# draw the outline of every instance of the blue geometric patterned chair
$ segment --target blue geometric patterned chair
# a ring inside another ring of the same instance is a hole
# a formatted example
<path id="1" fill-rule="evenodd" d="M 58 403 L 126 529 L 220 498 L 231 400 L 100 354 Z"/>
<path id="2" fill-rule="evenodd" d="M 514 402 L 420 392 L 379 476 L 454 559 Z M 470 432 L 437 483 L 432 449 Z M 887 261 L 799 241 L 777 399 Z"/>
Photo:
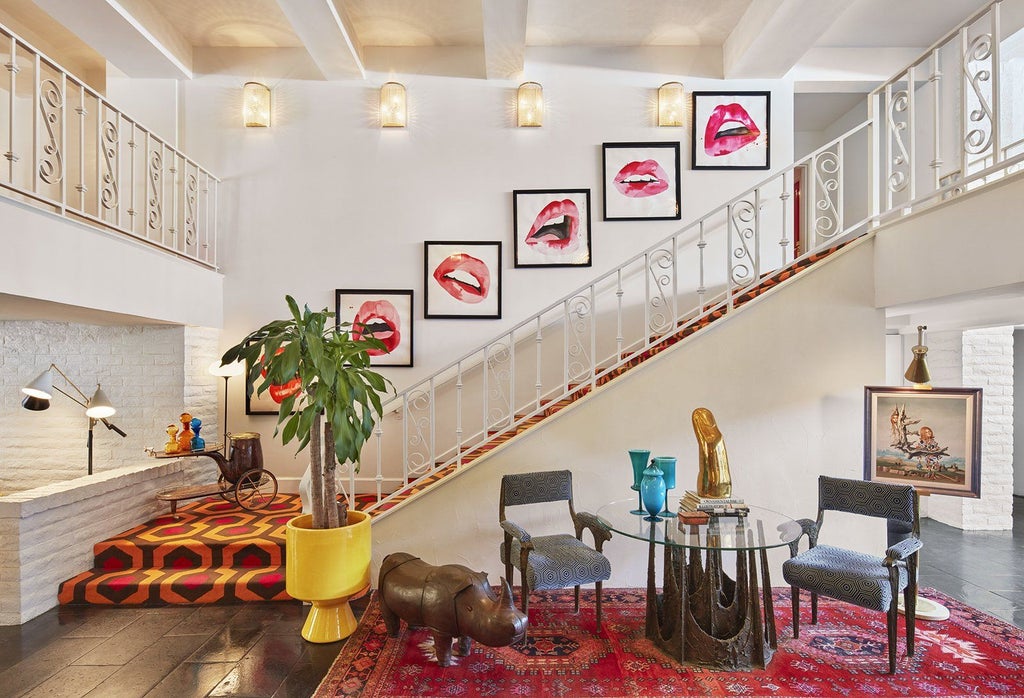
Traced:
<path id="1" fill-rule="evenodd" d="M 799 589 L 811 591 L 812 624 L 817 622 L 817 595 L 822 595 L 870 609 L 887 612 L 889 673 L 894 675 L 896 666 L 898 595 L 903 590 L 906 620 L 907 654 L 912 657 L 914 650 L 918 552 L 921 547 L 917 492 L 912 486 L 819 476 L 818 520 L 800 519 L 800 523 L 809 540 L 810 549 L 798 554 L 799 539 L 790 544 L 791 558 L 783 564 L 783 577 L 791 585 L 794 638 L 799 635 Z M 817 543 L 825 511 L 837 511 L 888 519 L 890 539 L 884 558 Z M 895 540 L 893 533 L 902 534 L 902 540 Z"/>
<path id="2" fill-rule="evenodd" d="M 596 588 L 596 604 L 597 626 L 600 631 L 602 620 L 602 582 L 610 577 L 610 562 L 601 552 L 604 542 L 611 539 L 611 532 L 594 514 L 574 511 L 571 470 L 562 470 L 505 475 L 501 480 L 499 520 L 505 536 L 499 552 L 506 569 L 506 577 L 511 583 L 514 567 L 520 569 L 522 580 L 522 612 L 528 615 L 529 595 L 531 591 L 575 587 L 575 612 L 579 611 L 580 585 L 594 583 Z M 566 534 L 532 536 L 523 527 L 506 518 L 506 507 L 560 501 L 567 501 L 576 536 Z M 582 542 L 584 528 L 590 530 L 595 542 L 596 550 Z"/>

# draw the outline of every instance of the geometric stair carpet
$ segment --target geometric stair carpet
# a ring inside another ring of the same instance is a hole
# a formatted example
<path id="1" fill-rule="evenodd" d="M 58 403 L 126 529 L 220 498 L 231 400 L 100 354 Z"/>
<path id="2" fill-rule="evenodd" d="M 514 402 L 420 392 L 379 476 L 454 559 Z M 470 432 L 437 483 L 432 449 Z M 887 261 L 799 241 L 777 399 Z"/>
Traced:
<path id="1" fill-rule="evenodd" d="M 79 604 L 157 606 L 172 604 L 209 604 L 253 601 L 292 600 L 285 591 L 285 524 L 302 510 L 297 494 L 278 494 L 266 509 L 256 512 L 246 511 L 220 498 L 209 498 L 178 508 L 178 518 L 164 515 L 94 545 L 94 568 L 60 584 L 59 596 L 60 604 Z"/>

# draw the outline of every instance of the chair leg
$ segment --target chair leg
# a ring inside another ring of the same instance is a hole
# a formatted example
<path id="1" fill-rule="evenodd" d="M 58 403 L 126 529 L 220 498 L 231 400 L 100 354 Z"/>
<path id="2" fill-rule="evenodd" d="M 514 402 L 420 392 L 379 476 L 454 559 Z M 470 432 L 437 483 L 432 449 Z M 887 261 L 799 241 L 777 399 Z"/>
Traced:
<path id="1" fill-rule="evenodd" d="M 574 613 L 578 613 L 580 606 L 580 586 L 576 585 L 574 588 Z"/>
<path id="2" fill-rule="evenodd" d="M 596 593 L 596 606 L 597 628 L 599 632 L 601 631 L 603 614 L 602 605 L 602 582 L 598 581 L 595 585 Z"/>
<path id="3" fill-rule="evenodd" d="M 909 585 L 904 591 L 904 600 L 906 631 L 906 643 L 908 656 L 914 656 L 915 647 L 916 603 L 917 597 L 916 588 L 912 592 Z"/>
<path id="4" fill-rule="evenodd" d="M 522 604 L 521 604 L 523 613 L 527 618 L 526 630 L 524 631 L 523 642 L 524 648 L 526 645 L 528 640 L 529 628 L 528 611 L 529 607 L 529 589 L 527 583 L 525 569 L 522 573 L 522 585 L 521 589 L 522 597 Z"/>
<path id="5" fill-rule="evenodd" d="M 887 614 L 888 653 L 889 667 L 888 674 L 895 674 L 896 664 L 897 631 L 898 605 L 897 596 L 894 595 Z"/>
<path id="6" fill-rule="evenodd" d="M 812 610 L 811 623 L 816 625 L 818 621 L 818 597 L 817 593 L 813 592 L 811 594 L 811 606 Z"/>
<path id="7" fill-rule="evenodd" d="M 791 586 L 792 614 L 793 635 L 795 640 L 799 637 L 800 605 L 799 598 L 800 590 L 795 586 Z"/>

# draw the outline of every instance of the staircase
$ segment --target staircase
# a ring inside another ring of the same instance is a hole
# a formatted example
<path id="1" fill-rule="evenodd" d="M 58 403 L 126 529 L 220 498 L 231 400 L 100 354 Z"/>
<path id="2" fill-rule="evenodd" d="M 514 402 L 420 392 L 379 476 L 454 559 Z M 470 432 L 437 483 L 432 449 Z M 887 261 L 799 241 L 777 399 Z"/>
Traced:
<path id="1" fill-rule="evenodd" d="M 374 440 L 363 450 L 361 474 L 349 473 L 349 492 L 358 492 L 359 506 L 375 516 L 385 515 L 575 402 L 588 398 L 625 372 L 778 287 L 856 238 L 874 234 L 882 226 L 1014 173 L 1024 158 L 1024 140 L 1006 143 L 1000 134 L 1001 96 L 998 43 L 1000 3 L 993 3 L 969 18 L 869 96 L 870 119 L 683 228 L 404 391 L 387 403 Z"/>

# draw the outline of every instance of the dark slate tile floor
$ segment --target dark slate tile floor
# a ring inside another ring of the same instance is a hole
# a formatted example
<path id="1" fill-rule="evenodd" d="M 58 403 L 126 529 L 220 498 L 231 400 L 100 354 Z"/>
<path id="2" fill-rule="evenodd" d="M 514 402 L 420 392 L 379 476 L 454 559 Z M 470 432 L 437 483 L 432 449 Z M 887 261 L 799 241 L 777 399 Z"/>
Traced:
<path id="1" fill-rule="evenodd" d="M 58 607 L 20 626 L 0 627 L 0 696 L 83 698 L 198 698 L 208 696 L 259 698 L 309 698 L 344 644 L 316 645 L 304 642 L 299 634 L 307 609 L 297 602 L 227 606 L 114 609 L 91 607 Z M 921 585 L 937 589 L 1024 629 L 1024 499 L 1014 498 L 1015 531 L 967 532 L 926 519 L 921 523 L 925 548 L 922 554 Z M 362 611 L 366 598 L 352 602 L 358 615 Z"/>

